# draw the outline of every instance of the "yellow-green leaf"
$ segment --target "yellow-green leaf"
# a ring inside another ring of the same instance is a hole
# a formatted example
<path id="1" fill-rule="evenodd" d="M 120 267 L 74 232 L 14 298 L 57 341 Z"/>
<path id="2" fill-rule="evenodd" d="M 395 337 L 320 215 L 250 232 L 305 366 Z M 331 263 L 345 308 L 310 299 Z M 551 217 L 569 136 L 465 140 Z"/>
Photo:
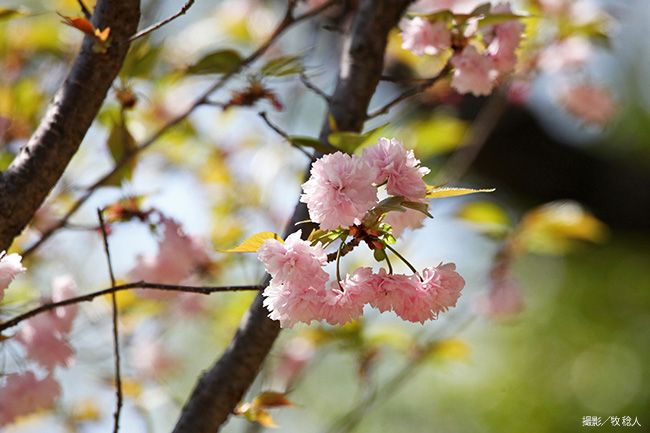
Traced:
<path id="1" fill-rule="evenodd" d="M 136 160 L 133 156 L 128 162 L 123 160 L 132 152 L 134 152 L 137 147 L 136 141 L 124 123 L 120 121 L 114 124 L 107 140 L 107 146 L 116 164 L 122 166 L 119 170 L 104 183 L 104 185 L 120 186 L 123 180 L 130 180 L 136 165 Z"/>
<path id="2" fill-rule="evenodd" d="M 435 198 L 433 199 L 442 198 L 460 196 L 478 193 L 485 193 L 494 192 L 496 189 L 474 189 L 468 188 L 446 187 L 427 186 L 427 198 Z"/>
<path id="3" fill-rule="evenodd" d="M 187 68 L 185 72 L 192 74 L 213 74 L 228 73 L 236 71 L 240 67 L 242 60 L 240 55 L 237 51 L 230 49 L 222 49 L 207 54 L 192 65 Z"/>
<path id="4" fill-rule="evenodd" d="M 0 7 L 0 20 L 9 19 L 15 18 L 19 16 L 25 16 L 30 14 L 30 11 L 28 9 L 21 7 L 16 8 Z"/>
<path id="5" fill-rule="evenodd" d="M 260 232 L 245 239 L 242 243 L 235 247 L 230 249 L 225 250 L 221 250 L 221 252 L 228 253 L 239 252 L 243 253 L 250 252 L 256 252 L 262 245 L 265 241 L 269 239 L 273 239 L 277 240 L 283 244 L 282 238 L 277 234 L 272 232 Z"/>
<path id="6" fill-rule="evenodd" d="M 457 338 L 450 338 L 448 339 L 441 340 L 432 344 L 429 349 L 429 356 L 435 359 L 462 361 L 466 361 L 469 359 L 471 352 L 470 348 L 467 343 Z"/>
<path id="7" fill-rule="evenodd" d="M 578 245 L 577 241 L 602 242 L 607 236 L 607 227 L 590 213 L 577 203 L 570 201 L 559 201 L 550 203 L 531 210 L 525 215 L 520 224 L 517 232 L 516 245 L 521 249 L 533 252 L 551 254 L 562 254 L 570 251 Z"/>
<path id="8" fill-rule="evenodd" d="M 251 406 L 255 408 L 267 408 L 280 407 L 293 406 L 293 405 L 284 392 L 268 391 L 264 391 L 257 395 L 252 401 Z"/>
<path id="9" fill-rule="evenodd" d="M 486 201 L 475 201 L 462 206 L 457 213 L 457 217 L 472 224 L 484 233 L 494 236 L 499 236 L 505 234 L 511 225 L 511 221 L 505 210 L 500 206 L 492 202 Z"/>

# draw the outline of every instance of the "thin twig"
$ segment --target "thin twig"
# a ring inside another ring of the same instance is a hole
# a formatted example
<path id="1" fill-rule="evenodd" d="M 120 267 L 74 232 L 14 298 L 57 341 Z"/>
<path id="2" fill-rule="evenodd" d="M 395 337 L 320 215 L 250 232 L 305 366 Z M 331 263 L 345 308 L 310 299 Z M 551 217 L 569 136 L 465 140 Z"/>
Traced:
<path id="1" fill-rule="evenodd" d="M 85 4 L 83 0 L 77 0 L 78 3 L 85 18 L 89 20 L 93 19 L 92 18 L 92 14 L 88 8 Z"/>
<path id="2" fill-rule="evenodd" d="M 195 0 L 187 0 L 186 2 L 178 12 L 171 16 L 142 30 L 137 33 L 130 38 L 129 37 L 129 42 L 133 42 L 133 41 L 142 37 L 158 29 L 179 17 L 185 14 L 191 7 L 194 4 Z"/>
<path id="3" fill-rule="evenodd" d="M 367 119 L 371 119 L 379 116 L 388 113 L 392 107 L 397 105 L 401 102 L 416 95 L 420 93 L 430 85 L 422 85 L 409 89 L 396 97 L 381 107 L 372 112 L 367 115 Z"/>
<path id="4" fill-rule="evenodd" d="M 339 2 L 341 0 L 331 0 L 301 15 L 293 18 L 293 11 L 295 7 L 295 2 L 291 2 L 284 17 L 265 42 L 241 62 L 238 68 L 224 75 L 195 100 L 187 109 L 168 121 L 130 153 L 126 154 L 114 168 L 88 187 L 56 224 L 42 234 L 37 241 L 20 254 L 24 257 L 30 255 L 57 231 L 65 226 L 67 222 L 94 193 L 96 189 L 121 170 L 123 166 L 162 137 L 167 131 L 188 117 L 198 107 L 206 104 L 210 95 L 222 88 L 229 80 L 264 54 L 273 43 L 291 26 L 315 16 Z"/>
<path id="5" fill-rule="evenodd" d="M 271 122 L 266 113 L 262 111 L 262 112 L 257 113 L 271 129 L 286 140 L 287 142 L 300 151 L 312 161 L 316 161 L 315 160 L 314 156 L 307 152 L 303 147 L 296 144 L 292 141 L 290 135 L 283 130 L 278 126 Z"/>
<path id="6" fill-rule="evenodd" d="M 116 401 L 116 408 L 114 414 L 114 422 L 113 433 L 118 433 L 119 429 L 119 423 L 121 411 L 123 404 L 123 396 L 121 374 L 121 368 L 119 343 L 118 310 L 116 294 L 112 292 L 111 296 L 112 310 L 112 323 L 113 345 L 115 369 Z M 105 254 L 111 283 L 111 287 L 115 287 L 116 282 L 113 269 L 108 240 L 108 236 L 105 223 L 101 209 L 97 209 L 98 218 L 101 229 Z"/>
<path id="7" fill-rule="evenodd" d="M 137 281 L 118 285 L 75 297 L 70 298 L 56 302 L 47 303 L 19 315 L 0 324 L 0 332 L 17 325 L 23 321 L 42 313 L 52 310 L 59 307 L 91 301 L 98 297 L 123 291 L 136 289 L 151 290 L 157 290 L 186 293 L 193 293 L 206 295 L 221 292 L 250 291 L 258 291 L 264 288 L 260 285 L 226 286 L 193 286 L 162 284 L 143 281 Z"/>
<path id="8" fill-rule="evenodd" d="M 328 103 L 330 102 L 330 97 L 321 89 L 311 82 L 304 72 L 300 74 L 300 78 L 303 85 L 314 93 L 322 98 Z"/>
<path id="9" fill-rule="evenodd" d="M 439 79 L 447 74 L 449 68 L 444 68 L 437 76 L 419 81 L 419 84 L 407 90 L 374 111 L 367 114 L 367 119 L 371 119 L 387 113 L 395 106 L 405 100 L 421 93 L 431 86 Z"/>

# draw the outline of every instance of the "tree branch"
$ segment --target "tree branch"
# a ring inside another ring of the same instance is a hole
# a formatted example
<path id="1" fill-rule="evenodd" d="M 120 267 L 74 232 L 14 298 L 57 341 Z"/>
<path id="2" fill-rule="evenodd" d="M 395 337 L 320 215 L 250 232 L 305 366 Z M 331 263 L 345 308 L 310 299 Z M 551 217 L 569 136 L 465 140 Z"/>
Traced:
<path id="1" fill-rule="evenodd" d="M 15 326 L 24 321 L 39 314 L 61 307 L 78 303 L 91 301 L 98 297 L 123 291 L 136 289 L 151 290 L 157 290 L 186 293 L 193 293 L 206 295 L 219 292 L 247 291 L 256 290 L 260 290 L 264 287 L 260 285 L 228 286 L 189 286 L 154 283 L 141 281 L 118 285 L 60 301 L 47 303 L 19 315 L 7 321 L 0 323 L 0 332 Z"/>
<path id="2" fill-rule="evenodd" d="M 118 433 L 120 417 L 123 404 L 123 398 L 121 374 L 121 360 L 119 344 L 118 310 L 117 299 L 115 292 L 111 293 L 112 319 L 112 326 L 113 344 L 115 371 L 116 401 L 116 408 L 114 414 L 114 422 L 113 433 Z M 111 287 L 115 287 L 116 281 L 114 274 L 110 251 L 106 226 L 101 209 L 97 209 L 97 213 L 101 230 L 103 242 L 111 284 Z"/>
<path id="3" fill-rule="evenodd" d="M 110 171 L 90 185 L 85 191 L 72 205 L 58 222 L 42 234 L 36 242 L 22 252 L 23 257 L 30 255 L 57 231 L 66 225 L 68 221 L 94 193 L 99 187 L 121 170 L 123 166 L 156 142 L 173 127 L 184 120 L 199 107 L 203 105 L 208 105 L 212 103 L 208 99 L 212 94 L 224 87 L 231 78 L 262 56 L 281 35 L 293 25 L 316 16 L 341 0 L 331 0 L 298 16 L 293 17 L 294 2 L 290 4 L 284 17 L 269 37 L 253 52 L 243 60 L 237 69 L 224 75 L 195 100 L 187 109 L 171 119 L 141 143 L 133 151 L 128 154 Z"/>
<path id="4" fill-rule="evenodd" d="M 78 148 L 104 100 L 109 89 L 121 66 L 129 46 L 128 38 L 136 31 L 140 15 L 140 0 L 99 0 L 93 15 L 93 24 L 97 28 L 111 27 L 111 44 L 106 53 L 93 52 L 94 40 L 86 36 L 69 74 L 55 96 L 38 128 L 5 172 L 0 174 L 0 250 L 8 249 L 15 237 L 22 231 L 58 180 Z"/>
<path id="5" fill-rule="evenodd" d="M 183 15 L 191 8 L 195 1 L 196 0 L 188 0 L 181 8 L 178 12 L 171 16 L 142 30 L 137 33 L 130 38 L 128 42 L 132 42 L 160 28 L 179 17 Z"/>
<path id="6" fill-rule="evenodd" d="M 219 429 L 254 380 L 280 331 L 279 323 L 269 319 L 260 294 L 251 306 L 229 346 L 219 360 L 201 376 L 183 409 L 173 433 L 213 433 Z M 321 140 L 325 145 L 330 131 L 327 117 L 333 116 L 340 130 L 357 131 L 362 130 L 370 100 L 375 90 L 383 69 L 383 62 L 388 33 L 397 23 L 410 0 L 363 0 L 359 4 L 347 50 L 344 52 L 337 85 L 331 99 L 328 115 L 325 119 L 321 133 Z M 308 218 L 306 206 L 299 202 L 284 234 L 295 232 L 295 223 Z M 263 285 L 268 284 L 268 278 Z M 302 233 L 308 235 L 307 230 Z"/>

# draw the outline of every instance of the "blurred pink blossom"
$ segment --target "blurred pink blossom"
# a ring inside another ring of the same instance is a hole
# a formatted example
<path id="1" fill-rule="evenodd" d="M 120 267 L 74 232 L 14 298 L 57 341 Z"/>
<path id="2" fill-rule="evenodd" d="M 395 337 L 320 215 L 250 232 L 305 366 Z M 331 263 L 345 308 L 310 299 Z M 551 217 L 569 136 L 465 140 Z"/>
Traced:
<path id="1" fill-rule="evenodd" d="M 517 57 L 515 53 L 519 45 L 525 27 L 517 18 L 500 24 L 494 25 L 493 30 L 494 36 L 487 47 L 487 51 L 493 62 L 495 68 L 499 73 L 506 74 L 514 70 L 517 63 Z M 511 13 L 510 4 L 503 3 L 493 7 L 492 12 L 496 14 L 501 13 Z"/>
<path id="2" fill-rule="evenodd" d="M 610 90 L 600 86 L 588 83 L 582 83 L 562 89 L 558 95 L 559 101 L 569 113 L 581 119 L 587 123 L 603 126 L 607 124 L 614 116 L 617 110 L 617 104 Z"/>
<path id="3" fill-rule="evenodd" d="M 568 68 L 574 68 L 581 67 L 591 56 L 593 51 L 590 43 L 585 37 L 579 36 L 574 36 L 561 40 L 543 49 L 539 55 L 537 62 L 538 67 L 547 72 L 553 73 Z"/>
<path id="4" fill-rule="evenodd" d="M 356 157 L 339 152 L 322 157 L 313 164 L 309 180 L 302 185 L 304 193 L 299 200 L 307 204 L 311 220 L 320 224 L 321 228 L 326 230 L 358 224 L 365 214 L 377 201 L 377 190 L 372 184 L 376 172 L 365 162 Z"/>
<path id="5" fill-rule="evenodd" d="M 9 374 L 5 376 L 5 382 L 0 388 L 0 427 L 13 422 L 18 418 L 32 413 L 41 410 L 52 408 L 60 397 L 61 393 L 61 388 L 57 381 L 49 374 L 41 380 L 37 379 L 33 372 L 27 371 L 28 372 L 17 374 Z"/>
<path id="6" fill-rule="evenodd" d="M 456 55 L 452 58 L 451 63 L 455 68 L 452 79 L 452 87 L 462 94 L 471 93 L 477 96 L 490 94 L 496 84 L 496 80 L 498 73 L 492 60 L 487 56 L 479 53 L 474 46 L 468 45 L 461 53 Z"/>
<path id="7" fill-rule="evenodd" d="M 162 238 L 159 243 L 159 249 L 156 256 L 137 256 L 135 265 L 130 273 L 131 279 L 170 284 L 177 284 L 188 278 L 193 274 L 210 263 L 210 259 L 207 248 L 201 240 L 185 233 L 179 223 L 170 218 L 164 218 L 162 222 L 163 228 Z M 139 291 L 143 297 L 156 297 L 157 294 L 152 291 Z"/>
<path id="8" fill-rule="evenodd" d="M 451 44 L 451 33 L 446 23 L 442 21 L 433 22 L 421 17 L 415 17 L 415 18 L 404 21 L 401 26 L 403 42 L 401 48 L 410 51 L 419 56 L 425 55 L 436 55 L 442 50 L 450 48 Z"/>
<path id="9" fill-rule="evenodd" d="M 61 322 L 54 312 L 46 312 L 26 320 L 15 338 L 25 347 L 27 358 L 37 363 L 51 372 L 56 366 L 68 366 L 72 364 L 73 360 L 74 351 L 67 341 L 67 335 L 58 329 L 61 324 Z"/>
<path id="10" fill-rule="evenodd" d="M 413 209 L 407 209 L 404 212 L 392 211 L 387 214 L 383 221 L 392 226 L 392 234 L 396 237 L 401 236 L 406 229 L 414 229 L 422 227 L 426 216 L 424 213 Z"/>

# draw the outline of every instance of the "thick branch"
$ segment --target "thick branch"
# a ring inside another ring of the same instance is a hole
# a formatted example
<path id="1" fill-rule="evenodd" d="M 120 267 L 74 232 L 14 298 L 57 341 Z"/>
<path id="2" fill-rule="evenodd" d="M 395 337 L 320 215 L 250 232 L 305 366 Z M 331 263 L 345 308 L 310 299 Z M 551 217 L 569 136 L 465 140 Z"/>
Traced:
<path id="1" fill-rule="evenodd" d="M 95 52 L 92 38 L 87 36 L 67 78 L 57 92 L 37 130 L 6 171 L 0 175 L 0 250 L 7 249 L 18 234 L 22 231 L 58 180 L 76 151 L 100 108 L 113 81 L 119 71 L 129 46 L 125 41 L 136 31 L 140 15 L 139 0 L 99 0 L 93 15 L 93 25 L 98 28 L 111 27 L 111 45 L 106 53 Z"/>
<path id="2" fill-rule="evenodd" d="M 249 309 L 231 343 L 219 360 L 201 376 L 182 412 L 173 433 L 213 433 L 219 429 L 254 380 L 280 331 L 278 322 L 269 319 L 260 294 Z M 363 127 L 369 103 L 382 73 L 384 54 L 388 33 L 396 24 L 410 0 L 365 0 L 360 2 L 348 47 L 343 57 L 336 89 L 332 96 L 328 115 L 333 115 L 339 130 L 360 131 Z M 299 202 L 285 233 L 295 232 L 295 223 L 308 218 L 306 207 Z M 329 134 L 329 126 L 326 120 L 321 133 L 321 139 Z"/>

